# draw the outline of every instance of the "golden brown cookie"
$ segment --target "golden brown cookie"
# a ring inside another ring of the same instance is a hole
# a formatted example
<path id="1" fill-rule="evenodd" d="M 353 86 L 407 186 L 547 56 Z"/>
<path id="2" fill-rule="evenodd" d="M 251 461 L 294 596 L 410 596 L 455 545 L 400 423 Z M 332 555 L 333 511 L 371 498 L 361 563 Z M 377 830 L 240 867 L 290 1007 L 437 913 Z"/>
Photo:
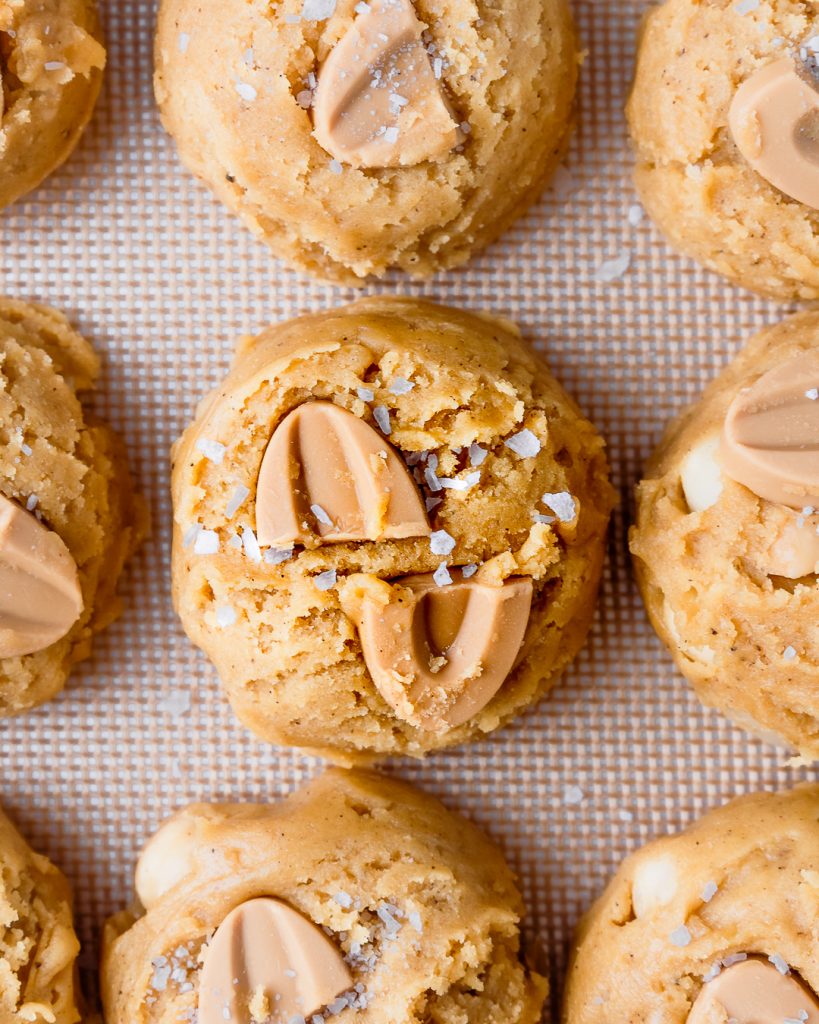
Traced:
<path id="1" fill-rule="evenodd" d="M 106 928 L 102 965 L 102 994 L 107 1024 L 127 1024 L 137 1018 L 153 1024 L 181 1021 L 288 1024 L 305 1019 L 374 1024 L 537 1024 L 547 991 L 547 981 L 526 967 L 520 949 L 521 896 L 499 850 L 473 826 L 409 785 L 368 773 L 331 770 L 289 798 L 274 804 L 197 804 L 182 810 L 165 824 L 144 849 L 135 872 L 139 905 L 112 918 Z"/>
<path id="2" fill-rule="evenodd" d="M 710 813 L 681 834 L 658 839 L 626 859 L 600 899 L 590 910 L 578 929 L 568 975 L 563 1017 L 564 1024 L 608 1024 L 612 1022 L 680 1024 L 780 1024 L 790 1021 L 818 1024 L 819 1012 L 819 785 L 806 785 L 789 792 L 744 796 Z"/>
<path id="3" fill-rule="evenodd" d="M 819 118 L 819 82 L 813 45 L 819 31 L 819 13 L 814 5 L 797 0 L 762 0 L 746 3 L 721 0 L 670 0 L 650 10 L 643 25 L 628 117 L 637 156 L 636 185 L 646 209 L 675 246 L 717 272 L 746 287 L 782 300 L 819 298 Z"/>
<path id="4" fill-rule="evenodd" d="M 70 155 L 91 115 L 100 89 L 106 56 L 100 37 L 95 0 L 3 0 L 0 4 L 0 209 L 34 188 Z"/>
<path id="5" fill-rule="evenodd" d="M 401 753 L 416 756 L 490 733 L 548 691 L 584 641 L 594 609 L 608 519 L 614 501 L 601 438 L 510 323 L 406 299 L 374 298 L 276 326 L 241 344 L 229 377 L 202 405 L 174 451 L 173 490 L 175 525 L 173 580 L 176 607 L 189 635 L 214 660 L 236 712 L 246 725 L 271 742 L 307 747 L 346 762 Z"/>
<path id="6" fill-rule="evenodd" d="M 74 664 L 90 654 L 92 636 L 116 618 L 121 607 L 115 591 L 122 568 L 145 531 L 146 515 L 142 500 L 134 496 L 122 444 L 109 428 L 84 412 L 79 395 L 95 387 L 100 362 L 87 341 L 75 332 L 62 314 L 48 308 L 0 298 L 0 436 L 3 442 L 0 458 L 0 716 L 16 714 L 52 698 L 62 689 Z"/>
<path id="7" fill-rule="evenodd" d="M 7 1024 L 72 1024 L 80 1020 L 80 996 L 76 980 L 75 960 L 79 951 L 79 944 L 73 927 L 71 894 L 68 883 L 60 871 L 44 857 L 33 852 L 0 809 L 0 1021 Z"/>
<path id="8" fill-rule="evenodd" d="M 155 88 L 165 127 L 175 137 L 183 161 L 282 259 L 321 278 L 356 285 L 395 266 L 420 277 L 461 264 L 494 239 L 537 195 L 565 149 L 577 75 L 577 52 L 566 0 L 507 0 L 496 6 L 469 0 L 332 0 L 162 0 L 157 31 Z"/>
<path id="9" fill-rule="evenodd" d="M 752 731 L 789 745 L 811 760 L 819 758 L 819 647 L 815 631 L 819 607 L 819 457 L 819 313 L 800 314 L 760 333 L 706 391 L 702 399 L 673 424 L 649 464 L 637 491 L 637 520 L 630 537 L 637 575 L 651 622 L 702 700 Z"/>

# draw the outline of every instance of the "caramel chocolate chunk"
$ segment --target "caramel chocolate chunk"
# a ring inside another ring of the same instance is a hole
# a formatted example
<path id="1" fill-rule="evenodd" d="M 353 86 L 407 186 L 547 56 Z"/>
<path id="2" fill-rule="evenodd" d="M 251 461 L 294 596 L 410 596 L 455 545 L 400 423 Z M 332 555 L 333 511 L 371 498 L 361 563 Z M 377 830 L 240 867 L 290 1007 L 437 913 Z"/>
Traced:
<path id="1" fill-rule="evenodd" d="M 294 1019 L 308 1019 L 354 985 L 352 977 L 340 953 L 318 927 L 287 904 L 272 898 L 256 898 L 243 903 L 229 913 L 207 945 L 199 982 L 198 1007 L 198 1024 L 247 1024 L 248 1020 L 289 1022 Z"/>
<path id="2" fill-rule="evenodd" d="M 445 98 L 422 39 L 423 27 L 410 0 L 371 0 L 343 37 L 339 40 L 320 69 L 313 108 L 315 137 L 322 147 L 337 160 L 356 167 L 381 168 L 412 165 L 442 157 L 462 140 L 462 134 Z"/>
<path id="3" fill-rule="evenodd" d="M 713 1022 L 730 1021 L 740 1024 L 782 1024 L 787 1021 L 802 1021 L 806 1024 L 819 1024 L 819 1003 L 813 993 L 792 974 L 783 974 L 771 963 L 758 959 L 747 959 L 722 970 L 716 978 L 702 987 L 687 1018 L 687 1024 L 709 1024 Z"/>
<path id="4" fill-rule="evenodd" d="M 257 485 L 256 510 L 257 537 L 261 545 L 310 544 L 316 537 L 325 543 L 403 538 L 429 535 L 430 529 L 422 498 L 407 469 L 393 448 L 367 423 L 333 403 L 316 401 L 302 405 L 287 415 L 275 430 L 263 458 Z"/>
<path id="5" fill-rule="evenodd" d="M 805 351 L 765 374 L 751 386 L 738 394 L 728 410 L 721 439 L 720 458 L 725 473 L 763 499 L 796 509 L 819 506 L 819 401 L 814 396 L 819 385 L 819 351 Z"/>
<path id="6" fill-rule="evenodd" d="M 67 634 L 82 613 L 83 601 L 76 564 L 63 540 L 54 532 L 40 523 L 35 516 L 4 496 L 0 495 L 0 658 L 30 654 L 45 649 Z"/>
<path id="7" fill-rule="evenodd" d="M 787 196 L 815 209 L 819 209 L 819 92 L 800 74 L 793 60 L 785 56 L 751 75 L 736 92 L 729 111 L 729 125 L 737 147 L 753 169 Z"/>
<path id="8" fill-rule="evenodd" d="M 407 576 L 389 584 L 370 576 L 352 576 L 341 596 L 342 606 L 357 626 L 366 664 L 377 689 L 402 719 L 424 730 L 438 732 L 462 725 L 485 707 L 502 686 L 520 653 L 531 609 L 533 587 L 531 578 L 512 578 L 497 586 L 464 579 L 459 570 L 451 570 L 453 584 L 439 587 L 431 574 Z"/>

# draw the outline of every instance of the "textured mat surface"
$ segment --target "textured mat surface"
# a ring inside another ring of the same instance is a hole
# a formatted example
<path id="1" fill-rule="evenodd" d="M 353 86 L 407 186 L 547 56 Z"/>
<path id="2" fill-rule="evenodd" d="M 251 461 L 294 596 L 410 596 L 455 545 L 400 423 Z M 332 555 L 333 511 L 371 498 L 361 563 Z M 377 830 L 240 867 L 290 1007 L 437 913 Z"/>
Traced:
<path id="1" fill-rule="evenodd" d="M 111 62 L 97 115 L 73 159 L 38 192 L 0 216 L 0 290 L 62 307 L 104 355 L 105 372 L 96 408 L 123 432 L 153 515 L 153 532 L 124 581 L 125 615 L 97 641 L 94 658 L 80 667 L 61 699 L 19 719 L 0 722 L 0 795 L 34 844 L 62 865 L 75 887 L 84 966 L 93 967 L 102 919 L 131 898 L 134 855 L 160 819 L 181 804 L 198 799 L 262 799 L 290 789 L 318 770 L 320 763 L 256 743 L 235 724 L 209 665 L 188 643 L 172 614 L 168 583 L 169 543 L 168 450 L 203 392 L 224 374 L 235 338 L 276 320 L 350 300 L 354 293 L 317 285 L 284 269 L 182 169 L 158 122 L 150 87 L 153 4 L 147 0 L 109 0 L 103 6 Z M 643 2 L 575 0 L 574 10 L 587 56 L 582 73 L 578 131 L 558 183 L 503 240 L 464 269 L 419 286 L 398 278 L 378 286 L 515 318 L 608 438 L 616 484 L 622 492 L 597 624 L 585 651 L 555 693 L 519 722 L 486 742 L 417 764 L 397 762 L 388 769 L 420 784 L 489 829 L 518 871 L 529 908 L 527 931 L 551 969 L 557 995 L 572 927 L 624 853 L 738 793 L 788 784 L 801 774 L 786 771 L 782 753 L 748 738 L 699 706 L 647 625 L 626 557 L 626 534 L 633 485 L 666 420 L 693 398 L 752 331 L 779 318 L 780 309 L 737 290 L 674 255 L 644 217 L 638 224 L 622 112 Z M 609 261 L 629 259 L 627 271 L 605 284 Z"/>

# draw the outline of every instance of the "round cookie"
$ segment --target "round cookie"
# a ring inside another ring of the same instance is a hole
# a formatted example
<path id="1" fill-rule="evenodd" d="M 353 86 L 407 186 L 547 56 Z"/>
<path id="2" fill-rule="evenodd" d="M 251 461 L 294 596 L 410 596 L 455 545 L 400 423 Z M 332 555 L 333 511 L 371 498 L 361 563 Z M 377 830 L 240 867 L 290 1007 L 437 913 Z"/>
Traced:
<path id="1" fill-rule="evenodd" d="M 100 89 L 106 56 L 101 42 L 95 0 L 6 0 L 0 6 L 0 210 L 34 188 L 70 155 L 91 115 Z"/>
<path id="2" fill-rule="evenodd" d="M 422 1024 L 426 1021 L 537 1024 L 547 991 L 547 981 L 526 967 L 520 948 L 521 897 L 500 852 L 481 832 L 431 798 L 405 784 L 367 773 L 331 770 L 278 804 L 198 804 L 184 809 L 166 823 L 144 849 L 135 873 L 139 905 L 110 919 L 105 931 L 101 978 L 103 1002 L 107 1024 L 123 1024 L 138 1019 L 157 1024 L 196 1019 L 202 1024 L 225 1020 L 235 1024 L 329 1019 L 364 1024 Z"/>
<path id="3" fill-rule="evenodd" d="M 116 585 L 123 567 L 144 532 L 146 516 L 142 501 L 133 494 L 122 443 L 109 428 L 85 413 L 78 394 L 94 388 L 100 364 L 89 343 L 74 331 L 63 315 L 48 308 L 0 298 L 0 652 L 0 716 L 14 715 L 54 697 L 63 687 L 74 664 L 90 654 L 92 637 L 120 614 Z"/>
<path id="4" fill-rule="evenodd" d="M 819 848 L 819 785 L 806 785 L 784 794 L 760 793 L 741 798 L 709 813 L 683 833 L 656 840 L 626 859 L 603 894 L 579 925 L 569 969 L 563 1015 L 563 1024 L 610 1024 L 614 1021 L 674 1024 L 779 1024 L 792 1020 L 812 1024 L 819 1022 L 819 887 L 816 853 Z"/>
<path id="5" fill-rule="evenodd" d="M 80 948 L 73 925 L 71 892 L 66 877 L 46 858 L 34 852 L 0 810 L 0 976 L 0 1020 L 11 1022 L 30 1022 L 34 1024 L 72 1024 L 80 1020 L 79 1001 L 75 963 Z"/>
<path id="6" fill-rule="evenodd" d="M 416 756 L 490 733 L 543 695 L 581 647 L 591 621 L 604 553 L 606 527 L 613 501 L 602 440 L 510 323 L 402 298 L 371 298 L 340 309 L 286 322 L 242 343 L 227 381 L 208 397 L 175 448 L 172 484 L 175 521 L 173 584 L 176 607 L 190 638 L 214 660 L 235 711 L 247 726 L 268 741 L 312 749 L 343 763 L 400 753 Z"/>
<path id="7" fill-rule="evenodd" d="M 571 119 L 578 60 L 567 0 L 506 0 L 498 6 L 468 0 L 289 0 L 273 5 L 264 0 L 162 0 L 157 30 L 155 89 L 165 127 L 176 140 L 182 160 L 283 260 L 320 278 L 354 285 L 396 266 L 418 277 L 461 264 L 496 237 L 538 194 L 564 151 Z"/>
<path id="8" fill-rule="evenodd" d="M 782 300 L 819 299 L 819 150 L 816 145 L 819 104 L 819 79 L 811 41 L 819 32 L 819 10 L 799 0 L 761 0 L 757 3 L 727 3 L 722 0 L 667 0 L 662 6 L 651 8 L 642 27 L 634 84 L 626 111 L 637 156 L 636 183 L 645 208 L 675 246 L 713 270 L 750 289 Z"/>
<path id="9" fill-rule="evenodd" d="M 819 488 L 812 487 L 811 474 L 819 481 L 819 406 L 813 399 L 814 380 L 819 387 L 819 314 L 805 313 L 761 332 L 668 432 L 649 464 L 637 491 L 637 519 L 630 538 L 637 576 L 652 623 L 702 700 L 726 714 L 737 723 L 775 742 L 785 742 L 810 760 L 819 759 L 819 645 L 814 631 L 819 609 L 819 514 Z"/>

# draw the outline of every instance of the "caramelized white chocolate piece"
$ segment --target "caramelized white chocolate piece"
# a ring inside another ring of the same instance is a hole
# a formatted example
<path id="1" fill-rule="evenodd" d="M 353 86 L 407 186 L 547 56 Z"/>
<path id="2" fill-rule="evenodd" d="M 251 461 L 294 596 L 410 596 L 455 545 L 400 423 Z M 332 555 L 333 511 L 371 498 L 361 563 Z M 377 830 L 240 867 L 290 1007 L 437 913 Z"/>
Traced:
<path id="1" fill-rule="evenodd" d="M 680 879 L 680 873 L 676 861 L 670 856 L 647 858 L 639 862 L 632 881 L 632 899 L 635 916 L 641 918 L 648 916 L 656 910 L 670 904 L 676 895 Z"/>
<path id="2" fill-rule="evenodd" d="M 722 474 L 718 459 L 720 440 L 720 432 L 716 431 L 703 438 L 699 444 L 688 453 L 681 465 L 681 484 L 687 504 L 691 512 L 702 512 L 716 504 L 722 494 L 723 486 Z"/>
<path id="3" fill-rule="evenodd" d="M 256 518 L 258 542 L 263 545 L 304 544 L 317 537 L 326 542 L 360 541 L 427 536 L 431 532 L 421 496 L 405 465 L 391 446 L 371 426 L 351 413 L 330 403 L 315 401 L 300 406 L 286 416 L 273 433 L 263 459 L 257 485 Z"/>
<path id="4" fill-rule="evenodd" d="M 420 728 L 435 732 L 462 725 L 485 707 L 500 688 L 517 661 L 529 618 L 533 588 L 531 578 L 514 578 L 497 587 L 462 578 L 460 572 L 452 569 L 453 584 L 438 587 L 431 574 L 409 576 L 388 584 L 371 577 L 351 577 L 350 586 L 358 591 L 342 593 L 342 606 L 357 625 L 366 665 L 378 690 L 401 718 Z"/>
<path id="5" fill-rule="evenodd" d="M 198 1007 L 198 1024 L 248 1024 L 250 1003 L 255 1002 L 253 1019 L 287 1022 L 309 1018 L 353 986 L 353 980 L 338 950 L 318 927 L 287 904 L 272 898 L 256 898 L 241 904 L 228 914 L 206 948 L 199 984 Z"/>
<path id="6" fill-rule="evenodd" d="M 380 168 L 412 165 L 444 156 L 463 139 L 434 72 L 422 36 L 424 26 L 417 18 L 412 0 L 372 0 L 332 50 L 320 70 L 313 108 L 315 137 L 321 146 L 337 160 L 357 167 Z"/>
<path id="7" fill-rule="evenodd" d="M 756 959 L 747 959 L 722 970 L 716 978 L 702 987 L 687 1018 L 687 1024 L 722 1024 L 729 1021 L 739 1024 L 782 1024 L 786 1021 L 802 1021 L 806 1024 L 819 1024 L 819 1003 L 813 993 L 791 974 L 783 975 L 769 962 Z"/>
<path id="8" fill-rule="evenodd" d="M 729 126 L 739 150 L 754 170 L 786 195 L 814 209 L 819 209 L 819 93 L 798 73 L 794 60 L 787 57 L 777 60 L 751 75 L 737 90 L 729 111 Z"/>
<path id="9" fill-rule="evenodd" d="M 766 373 L 750 387 L 740 392 L 731 404 L 725 420 L 719 458 L 725 473 L 761 498 L 796 509 L 819 505 L 819 400 L 810 397 L 819 385 L 819 350 L 804 352 Z"/>
<path id="10" fill-rule="evenodd" d="M 147 843 L 138 860 L 135 872 L 135 888 L 140 901 L 147 911 L 163 895 L 182 881 L 192 871 L 196 829 L 196 816 L 183 810 L 166 821 Z"/>
<path id="11" fill-rule="evenodd" d="M 67 634 L 82 613 L 83 603 L 76 564 L 63 540 L 54 532 L 40 523 L 35 516 L 4 496 L 0 495 L 0 658 L 25 655 L 45 649 Z"/>

